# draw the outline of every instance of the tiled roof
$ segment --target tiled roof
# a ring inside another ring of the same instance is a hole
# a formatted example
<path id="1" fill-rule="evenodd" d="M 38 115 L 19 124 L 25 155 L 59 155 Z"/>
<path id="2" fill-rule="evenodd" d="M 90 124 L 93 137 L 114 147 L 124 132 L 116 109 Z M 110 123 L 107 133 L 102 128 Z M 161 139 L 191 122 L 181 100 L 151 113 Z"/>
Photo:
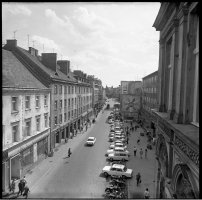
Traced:
<path id="1" fill-rule="evenodd" d="M 36 64 L 44 71 L 48 74 L 49 74 L 51 78 L 54 78 L 63 80 L 67 81 L 76 82 L 76 80 L 70 73 L 69 77 L 60 71 L 59 68 L 60 68 L 59 65 L 57 65 L 56 70 L 56 72 L 48 68 L 41 63 L 37 57 L 33 56 L 27 51 L 22 48 L 18 47 L 17 48 L 17 49 L 32 61 Z"/>
<path id="2" fill-rule="evenodd" d="M 3 64 L 3 75 L 2 86 L 5 87 L 11 87 L 28 89 L 30 88 L 43 89 L 47 89 L 39 80 L 34 77 L 20 61 L 14 56 L 12 52 L 2 49 L 2 54 L 3 60 L 2 58 Z"/>

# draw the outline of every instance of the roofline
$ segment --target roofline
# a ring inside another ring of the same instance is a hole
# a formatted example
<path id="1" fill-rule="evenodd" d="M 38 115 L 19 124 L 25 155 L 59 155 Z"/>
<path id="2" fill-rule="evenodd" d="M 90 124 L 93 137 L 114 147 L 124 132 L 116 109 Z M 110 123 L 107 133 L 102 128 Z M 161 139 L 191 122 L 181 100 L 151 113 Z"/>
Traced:
<path id="1" fill-rule="evenodd" d="M 153 72 L 150 74 L 142 78 L 143 79 L 147 78 L 157 73 L 158 76 L 158 70 L 154 72 Z"/>

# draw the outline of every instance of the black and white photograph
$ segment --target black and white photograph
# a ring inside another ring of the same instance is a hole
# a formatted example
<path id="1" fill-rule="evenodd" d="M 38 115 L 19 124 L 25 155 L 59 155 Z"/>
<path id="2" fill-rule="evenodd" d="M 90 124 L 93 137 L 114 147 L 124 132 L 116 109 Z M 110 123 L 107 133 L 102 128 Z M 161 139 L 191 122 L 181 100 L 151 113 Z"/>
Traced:
<path id="1" fill-rule="evenodd" d="M 2 188 L 2 199 L 161 199 L 200 199 L 199 168 L 199 2 L 175 2 L 2 2 Z"/>

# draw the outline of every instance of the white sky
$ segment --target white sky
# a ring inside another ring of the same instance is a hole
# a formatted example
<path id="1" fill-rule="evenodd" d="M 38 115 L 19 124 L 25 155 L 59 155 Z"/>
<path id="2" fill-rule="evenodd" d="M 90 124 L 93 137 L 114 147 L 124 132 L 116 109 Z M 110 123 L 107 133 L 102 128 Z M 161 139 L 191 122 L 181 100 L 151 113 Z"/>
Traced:
<path id="1" fill-rule="evenodd" d="M 106 85 L 117 87 L 121 81 L 127 81 L 142 80 L 143 77 L 157 70 L 158 70 L 159 38 L 159 33 L 152 26 L 158 13 L 161 4 L 156 2 L 151 3 L 143 2 L 131 2 L 124 3 L 114 2 L 110 3 L 98 2 L 84 3 L 75 2 L 73 3 L 2 3 L 2 42 L 6 43 L 6 39 L 12 39 L 16 29 L 15 37 L 20 47 L 28 49 L 28 33 L 29 35 L 29 46 L 33 46 L 34 39 L 34 47 L 39 50 L 39 54 L 43 52 L 43 44 L 44 46 L 44 52 L 53 52 L 57 53 L 58 59 L 66 59 L 70 60 L 72 70 L 81 70 L 89 75 L 94 75 L 102 81 L 104 88 Z"/>

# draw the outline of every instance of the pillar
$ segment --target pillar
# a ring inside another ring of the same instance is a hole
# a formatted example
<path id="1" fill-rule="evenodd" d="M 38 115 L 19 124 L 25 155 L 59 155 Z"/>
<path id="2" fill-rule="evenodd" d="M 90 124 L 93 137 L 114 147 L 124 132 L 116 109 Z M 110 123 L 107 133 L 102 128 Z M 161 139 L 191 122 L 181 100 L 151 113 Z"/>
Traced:
<path id="1" fill-rule="evenodd" d="M 177 77 L 176 92 L 176 106 L 175 108 L 176 112 L 174 116 L 174 121 L 177 123 L 183 123 L 183 112 L 184 102 L 183 100 L 185 91 L 184 86 L 186 80 L 185 79 L 185 74 L 186 56 L 186 50 L 187 44 L 186 46 L 187 36 L 187 18 L 188 10 L 184 7 L 182 7 L 177 16 L 177 17 L 179 20 L 179 57 Z"/>

